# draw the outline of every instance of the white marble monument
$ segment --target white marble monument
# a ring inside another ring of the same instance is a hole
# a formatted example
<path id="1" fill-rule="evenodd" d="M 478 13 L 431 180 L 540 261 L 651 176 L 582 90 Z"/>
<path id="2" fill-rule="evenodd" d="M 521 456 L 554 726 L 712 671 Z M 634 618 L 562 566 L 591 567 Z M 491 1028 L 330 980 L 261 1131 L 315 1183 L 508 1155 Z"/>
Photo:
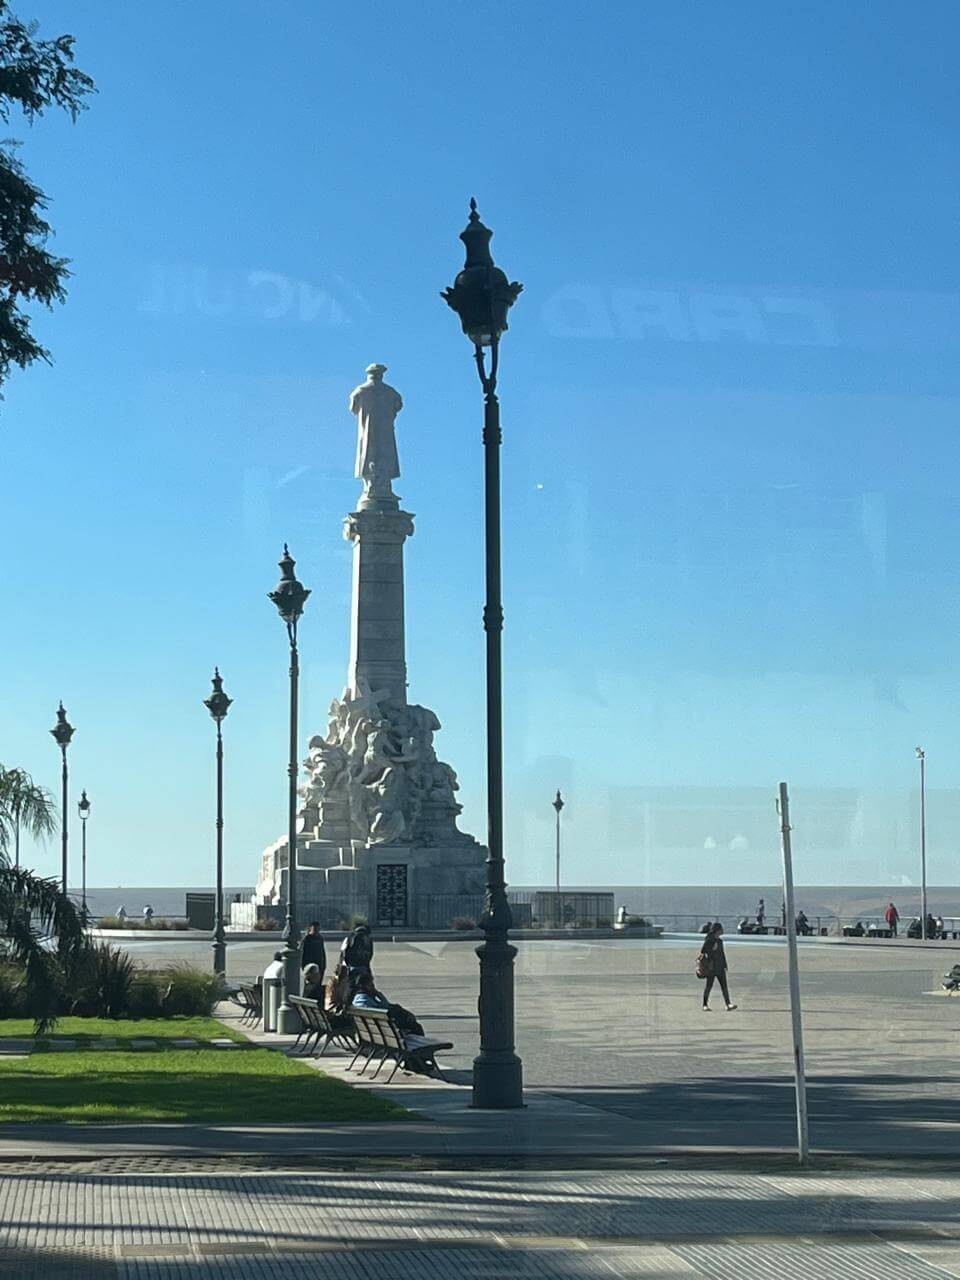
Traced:
<path id="1" fill-rule="evenodd" d="M 405 640 L 403 547 L 413 530 L 413 515 L 403 510 L 391 484 L 400 474 L 394 422 L 403 405 L 399 393 L 383 381 L 385 365 L 369 365 L 366 381 L 354 390 L 348 403 L 358 428 L 355 474 L 364 484 L 357 508 L 344 520 L 344 537 L 354 545 L 350 651 L 347 684 L 340 698 L 331 701 L 326 731 L 309 739 L 302 799 L 297 857 L 300 924 L 315 917 L 327 928 L 354 914 L 364 914 L 373 925 L 441 927 L 458 916 L 477 916 L 483 891 L 486 849 L 458 828 L 457 776 L 437 755 L 433 736 L 442 727 L 433 710 L 407 702 Z M 254 902 L 260 907 L 281 906 L 286 895 L 287 843 L 285 837 L 265 850 Z"/>

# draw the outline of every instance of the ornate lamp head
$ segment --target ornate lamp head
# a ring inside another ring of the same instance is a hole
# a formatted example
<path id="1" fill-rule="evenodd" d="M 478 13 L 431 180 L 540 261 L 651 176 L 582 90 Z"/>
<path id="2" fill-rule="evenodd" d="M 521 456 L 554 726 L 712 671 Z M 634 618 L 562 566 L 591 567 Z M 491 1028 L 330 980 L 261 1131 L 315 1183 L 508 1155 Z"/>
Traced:
<path id="1" fill-rule="evenodd" d="M 78 810 L 79 816 L 82 821 L 86 821 L 89 815 L 92 806 L 87 797 L 87 793 L 83 789 L 80 801 L 78 803 Z"/>
<path id="2" fill-rule="evenodd" d="M 558 815 L 564 806 L 564 802 L 561 796 L 560 790 L 558 788 L 556 795 L 556 797 L 552 803 Z"/>
<path id="3" fill-rule="evenodd" d="M 281 578 L 276 588 L 269 595 L 291 634 L 295 633 L 297 622 L 302 614 L 305 603 L 310 591 L 299 582 L 295 575 L 295 562 L 289 552 L 287 544 L 284 544 L 284 553 L 279 563 Z"/>
<path id="4" fill-rule="evenodd" d="M 507 312 L 522 291 L 522 284 L 509 281 L 504 272 L 494 264 L 490 249 L 491 230 L 480 221 L 475 199 L 471 199 L 468 225 L 460 236 L 466 248 L 466 262 L 452 286 L 440 294 L 460 318 L 464 333 L 476 347 L 491 346 L 508 327 Z"/>
<path id="5" fill-rule="evenodd" d="M 57 723 L 50 731 L 59 746 L 65 751 L 70 742 L 74 732 L 74 727 L 69 724 L 64 707 L 61 700 L 57 713 Z"/>
<path id="6" fill-rule="evenodd" d="M 213 692 L 204 702 L 212 717 L 219 725 L 225 717 L 233 700 L 227 696 L 223 689 L 223 682 L 218 668 L 215 666 L 215 672 L 212 678 Z"/>

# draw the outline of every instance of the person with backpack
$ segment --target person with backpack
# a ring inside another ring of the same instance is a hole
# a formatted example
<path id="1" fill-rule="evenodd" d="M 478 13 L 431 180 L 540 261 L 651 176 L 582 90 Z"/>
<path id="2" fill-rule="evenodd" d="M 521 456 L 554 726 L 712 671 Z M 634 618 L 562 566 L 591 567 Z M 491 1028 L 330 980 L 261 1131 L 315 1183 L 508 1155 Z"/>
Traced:
<path id="1" fill-rule="evenodd" d="M 345 937 L 341 947 L 340 956 L 342 961 L 353 977 L 357 972 L 371 969 L 374 946 L 371 931 L 368 924 L 361 922 Z"/>
<path id="2" fill-rule="evenodd" d="M 727 965 L 722 937 L 723 929 L 722 922 L 718 921 L 710 925 L 698 957 L 696 969 L 697 976 L 705 980 L 702 1009 L 709 1012 L 709 998 L 715 982 L 719 984 L 724 999 L 726 1011 L 732 1011 L 738 1007 L 730 1001 L 727 979 Z"/>

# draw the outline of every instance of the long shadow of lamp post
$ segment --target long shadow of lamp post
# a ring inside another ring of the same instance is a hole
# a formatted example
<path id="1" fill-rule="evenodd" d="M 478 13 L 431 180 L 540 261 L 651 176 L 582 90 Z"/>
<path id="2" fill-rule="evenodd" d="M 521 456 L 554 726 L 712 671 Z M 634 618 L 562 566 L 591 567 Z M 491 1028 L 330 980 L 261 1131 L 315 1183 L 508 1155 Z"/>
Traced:
<path id="1" fill-rule="evenodd" d="M 78 806 L 78 815 L 81 821 L 82 841 L 81 904 L 82 913 L 85 923 L 87 907 L 86 894 L 87 842 L 86 824 L 92 807 L 85 790 L 83 790 Z"/>
<path id="2" fill-rule="evenodd" d="M 281 578 L 277 587 L 269 594 L 287 628 L 290 651 L 290 734 L 288 770 L 288 825 L 286 919 L 283 934 L 284 983 L 282 1000 L 277 1017 L 277 1031 L 282 1034 L 294 1034 L 298 1031 L 299 1018 L 294 1007 L 288 1003 L 288 996 L 300 994 L 299 935 L 297 920 L 297 784 L 298 762 L 298 688 L 299 668 L 297 642 L 297 625 L 310 592 L 295 577 L 295 563 L 284 543 L 284 554 L 279 563 Z"/>
<path id="3" fill-rule="evenodd" d="M 62 760 L 62 790 L 61 811 L 62 827 L 61 831 L 62 853 L 61 888 L 65 896 L 67 892 L 68 870 L 68 779 L 67 748 L 75 731 L 68 721 L 64 707 L 61 700 L 57 713 L 57 723 L 50 731 L 61 750 Z"/>
<path id="4" fill-rule="evenodd" d="M 468 224 L 460 236 L 466 248 L 465 266 L 442 296 L 459 317 L 463 331 L 472 344 L 484 399 L 486 601 L 482 618 L 486 634 L 486 678 L 488 833 L 485 904 L 479 924 L 486 938 L 477 949 L 480 965 L 480 1052 L 473 1065 L 473 1106 L 483 1108 L 513 1108 L 523 1106 L 522 1062 L 515 1052 L 514 981 L 515 948 L 508 942 L 512 919 L 506 892 L 503 846 L 502 640 L 500 476 L 501 433 L 498 398 L 496 394 L 500 337 L 507 329 L 507 312 L 523 289 L 494 265 L 489 246 L 492 232 L 481 222 L 473 199 Z M 489 369 L 485 360 L 485 347 L 490 349 Z"/>
<path id="5" fill-rule="evenodd" d="M 226 944 L 223 911 L 223 758 L 222 725 L 232 701 L 225 693 L 218 667 L 216 667 L 212 679 L 213 693 L 203 702 L 216 724 L 216 876 L 215 923 L 213 941 L 213 968 L 215 974 L 226 974 Z"/>

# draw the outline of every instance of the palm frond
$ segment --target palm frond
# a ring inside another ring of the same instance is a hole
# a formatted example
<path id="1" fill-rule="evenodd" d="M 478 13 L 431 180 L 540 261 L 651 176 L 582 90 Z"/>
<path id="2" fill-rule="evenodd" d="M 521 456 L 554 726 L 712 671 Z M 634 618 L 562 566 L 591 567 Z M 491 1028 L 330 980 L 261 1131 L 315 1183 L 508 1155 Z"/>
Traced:
<path id="1" fill-rule="evenodd" d="M 69 960 L 80 954 L 85 938 L 81 913 L 69 897 L 61 893 L 57 881 L 36 876 L 26 869 L 0 865 L 0 942 L 9 957 L 25 967 L 27 1002 L 35 1018 L 37 1033 L 47 1030 L 58 1014 L 57 961 Z M 56 941 L 56 957 L 45 948 L 43 938 L 51 934 Z"/>

